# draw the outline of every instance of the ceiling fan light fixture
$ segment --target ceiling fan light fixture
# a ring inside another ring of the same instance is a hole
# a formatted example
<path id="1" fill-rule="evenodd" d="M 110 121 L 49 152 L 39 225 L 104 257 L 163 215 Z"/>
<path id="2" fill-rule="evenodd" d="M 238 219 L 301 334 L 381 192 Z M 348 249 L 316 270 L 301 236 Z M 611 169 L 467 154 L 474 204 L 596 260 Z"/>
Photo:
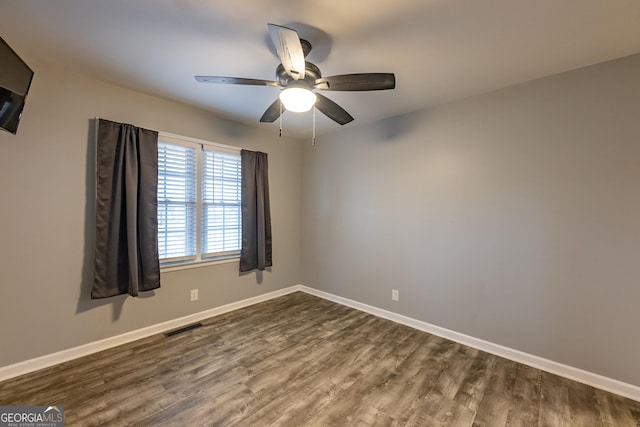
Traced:
<path id="1" fill-rule="evenodd" d="M 293 112 L 306 112 L 310 110 L 316 102 L 317 98 L 316 94 L 307 88 L 298 86 L 296 87 L 289 87 L 285 89 L 280 93 L 279 97 L 286 110 Z"/>
<path id="2" fill-rule="evenodd" d="M 195 76 L 197 82 L 277 87 L 282 89 L 279 96 L 266 109 L 259 121 L 265 123 L 272 123 L 282 115 L 284 111 L 299 112 L 306 112 L 313 108 L 341 126 L 355 120 L 350 114 L 332 100 L 323 95 L 321 91 L 345 91 L 354 92 L 387 90 L 395 88 L 395 75 L 391 73 L 361 73 L 343 74 L 323 77 L 319 68 L 314 64 L 305 60 L 312 47 L 308 41 L 300 38 L 297 32 L 293 29 L 273 24 L 268 24 L 269 36 L 281 63 L 276 67 L 275 80 L 217 76 Z"/>

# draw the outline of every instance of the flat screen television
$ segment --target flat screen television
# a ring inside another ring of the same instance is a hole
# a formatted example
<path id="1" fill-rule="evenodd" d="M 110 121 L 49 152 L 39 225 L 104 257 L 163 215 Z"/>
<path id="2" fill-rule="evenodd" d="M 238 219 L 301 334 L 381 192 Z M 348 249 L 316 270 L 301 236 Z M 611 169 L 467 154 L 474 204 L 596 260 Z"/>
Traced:
<path id="1" fill-rule="evenodd" d="M 0 128 L 9 132 L 16 134 L 24 106 L 26 97 L 28 93 L 34 73 L 27 65 L 0 36 Z"/>

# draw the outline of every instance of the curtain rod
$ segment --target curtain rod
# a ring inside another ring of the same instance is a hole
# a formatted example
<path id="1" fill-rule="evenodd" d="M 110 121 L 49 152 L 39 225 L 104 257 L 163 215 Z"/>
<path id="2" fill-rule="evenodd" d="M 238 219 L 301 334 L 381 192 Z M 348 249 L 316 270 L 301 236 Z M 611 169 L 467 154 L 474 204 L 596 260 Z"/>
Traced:
<path id="1" fill-rule="evenodd" d="M 157 130 L 159 135 L 171 138 L 178 139 L 196 144 L 203 145 L 212 146 L 228 150 L 240 152 L 241 148 L 240 147 L 218 143 L 197 138 L 176 134 L 159 130 Z M 93 118 L 97 121 L 101 119 L 101 118 L 97 116 Z M 102 119 L 104 120 L 113 121 L 108 119 Z M 96 133 L 96 139 L 97 137 L 97 131 Z M 131 126 L 136 126 L 135 124 Z"/>

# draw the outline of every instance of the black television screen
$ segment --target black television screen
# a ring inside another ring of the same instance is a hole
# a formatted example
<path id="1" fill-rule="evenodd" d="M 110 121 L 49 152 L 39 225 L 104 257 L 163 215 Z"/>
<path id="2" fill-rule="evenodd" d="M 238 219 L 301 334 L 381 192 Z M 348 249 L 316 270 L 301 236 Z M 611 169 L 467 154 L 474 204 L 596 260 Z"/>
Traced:
<path id="1" fill-rule="evenodd" d="M 11 48 L 0 36 L 0 128 L 9 132 L 16 134 L 27 94 L 33 77 L 33 72 L 26 64 Z"/>

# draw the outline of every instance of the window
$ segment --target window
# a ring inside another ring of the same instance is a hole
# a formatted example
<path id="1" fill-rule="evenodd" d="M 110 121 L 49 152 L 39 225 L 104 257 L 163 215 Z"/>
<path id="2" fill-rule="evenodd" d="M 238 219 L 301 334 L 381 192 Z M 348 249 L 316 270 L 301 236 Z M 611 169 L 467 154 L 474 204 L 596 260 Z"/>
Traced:
<path id="1" fill-rule="evenodd" d="M 171 144 L 159 141 L 158 146 L 158 231 L 159 259 L 189 259 L 197 255 L 196 246 L 197 175 L 197 152 L 195 148 Z"/>
<path id="2" fill-rule="evenodd" d="M 158 144 L 158 245 L 161 264 L 166 265 L 214 260 L 222 258 L 239 256 L 241 247 L 241 164 L 239 150 L 209 145 L 195 140 L 160 133 Z"/>

